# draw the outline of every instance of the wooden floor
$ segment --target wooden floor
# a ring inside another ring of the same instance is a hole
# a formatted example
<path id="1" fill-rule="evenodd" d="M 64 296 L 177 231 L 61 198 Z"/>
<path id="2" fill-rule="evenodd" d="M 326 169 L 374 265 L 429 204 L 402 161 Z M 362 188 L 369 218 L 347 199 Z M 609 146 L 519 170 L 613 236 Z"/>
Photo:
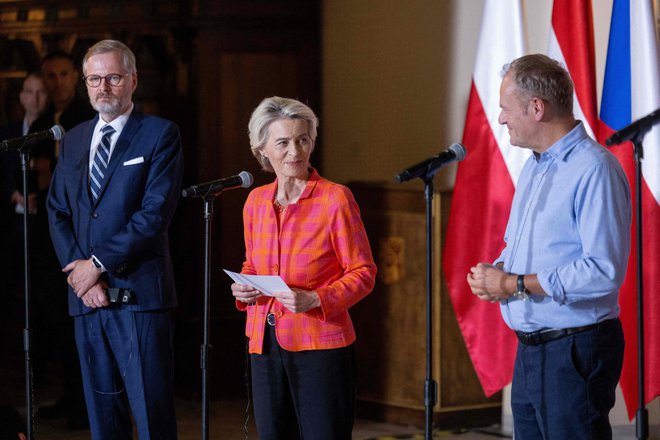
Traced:
<path id="1" fill-rule="evenodd" d="M 208 424 L 209 440 L 258 440 L 252 414 L 248 411 L 249 417 L 246 423 L 246 396 L 212 395 L 209 407 L 210 413 Z M 51 375 L 44 385 L 33 387 L 36 418 L 33 425 L 34 440 L 90 440 L 89 430 L 75 431 L 68 431 L 65 420 L 44 420 L 39 417 L 38 408 L 55 403 L 61 392 L 61 370 L 56 364 L 50 367 Z M 0 405 L 12 405 L 25 415 L 25 401 L 24 357 L 23 352 L 16 351 L 0 353 Z M 390 424 L 374 420 L 357 419 L 353 433 L 353 440 L 424 440 L 424 430 L 417 427 Z M 176 395 L 178 434 L 180 440 L 202 439 L 201 404 L 199 393 L 181 390 Z M 435 431 L 433 437 L 454 440 L 494 440 L 511 437 L 501 434 L 498 425 L 452 432 L 446 431 Z M 636 440 L 634 425 L 614 427 L 614 440 Z M 660 440 L 660 426 L 650 426 L 650 440 Z"/>
<path id="2" fill-rule="evenodd" d="M 214 396 L 209 405 L 210 415 L 208 423 L 209 440 L 254 440 L 258 439 L 251 411 L 246 424 L 245 419 L 247 399 L 243 396 Z M 73 431 L 68 430 L 64 419 L 46 420 L 39 417 L 39 408 L 53 404 L 60 394 L 61 388 L 58 384 L 58 368 L 54 366 L 52 380 L 42 387 L 33 386 L 35 420 L 33 426 L 34 440 L 90 440 L 89 430 Z M 24 415 L 25 411 L 25 401 L 24 360 L 20 353 L 4 355 L 0 361 L 0 405 L 10 404 L 14 406 Z M 417 427 L 397 425 L 372 420 L 358 419 L 355 424 L 353 438 L 357 440 L 388 439 L 424 439 L 424 430 Z M 176 403 L 179 440 L 190 440 L 202 438 L 201 410 L 201 400 L 195 396 L 179 393 Z M 434 438 L 470 440 L 494 440 L 503 436 L 483 433 L 489 431 L 497 433 L 497 428 L 490 427 L 481 432 L 477 430 L 462 433 L 436 432 Z"/>
<path id="3" fill-rule="evenodd" d="M 245 424 L 246 398 L 242 396 L 216 396 L 210 401 L 208 426 L 209 440 L 258 440 L 252 413 Z M 38 414 L 38 408 L 55 402 L 61 390 L 56 384 L 56 380 L 42 389 L 34 388 L 34 396 L 36 418 L 33 427 L 35 440 L 90 440 L 89 430 L 69 431 L 64 420 L 42 420 Z M 15 356 L 5 356 L 0 363 L 0 404 L 12 404 L 24 415 L 25 409 L 24 361 L 22 357 Z M 354 440 L 391 440 L 424 439 L 424 430 L 417 427 L 388 424 L 373 420 L 357 419 L 353 435 Z M 179 395 L 176 402 L 179 440 L 190 440 L 202 438 L 201 412 L 201 400 L 192 395 Z M 454 440 L 494 440 L 511 437 L 501 434 L 498 425 L 454 432 L 444 431 L 434 431 L 434 438 Z M 636 438 L 633 426 L 614 427 L 614 440 L 632 440 Z M 660 429 L 656 426 L 652 426 L 650 440 L 660 440 Z"/>

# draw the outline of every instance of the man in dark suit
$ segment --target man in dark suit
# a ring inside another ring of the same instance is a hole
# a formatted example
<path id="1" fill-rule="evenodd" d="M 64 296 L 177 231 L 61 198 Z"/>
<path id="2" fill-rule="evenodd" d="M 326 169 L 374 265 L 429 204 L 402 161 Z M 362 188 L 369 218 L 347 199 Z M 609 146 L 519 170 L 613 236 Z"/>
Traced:
<path id="1" fill-rule="evenodd" d="M 53 177 L 47 202 L 51 234 L 58 258 L 68 276 L 69 292 L 69 313 L 73 315 L 92 439 L 133 439 L 129 410 L 135 420 L 140 439 L 173 439 L 177 437 L 173 393 L 172 309 L 177 305 L 167 231 L 178 201 L 183 169 L 181 142 L 178 127 L 172 122 L 135 111 L 132 99 L 138 80 L 134 54 L 122 42 L 104 39 L 91 47 L 83 59 L 83 72 L 90 101 L 99 114 L 94 120 L 81 124 L 68 132 L 60 144 L 60 154 Z M 119 290 L 119 299 L 112 303 L 113 294 Z"/>

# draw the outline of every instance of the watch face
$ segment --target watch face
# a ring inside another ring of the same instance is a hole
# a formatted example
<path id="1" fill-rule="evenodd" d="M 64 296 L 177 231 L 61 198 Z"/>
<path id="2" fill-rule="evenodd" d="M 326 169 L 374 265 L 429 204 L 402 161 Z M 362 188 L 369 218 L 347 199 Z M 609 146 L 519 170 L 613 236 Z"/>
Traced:
<path id="1" fill-rule="evenodd" d="M 523 300 L 524 301 L 528 299 L 529 297 L 528 292 L 524 285 L 524 275 L 519 275 L 517 278 L 517 292 L 515 293 L 515 297 L 516 297 Z"/>
<path id="2" fill-rule="evenodd" d="M 514 294 L 515 297 L 525 301 L 529 299 L 529 294 L 525 291 L 519 291 Z"/>

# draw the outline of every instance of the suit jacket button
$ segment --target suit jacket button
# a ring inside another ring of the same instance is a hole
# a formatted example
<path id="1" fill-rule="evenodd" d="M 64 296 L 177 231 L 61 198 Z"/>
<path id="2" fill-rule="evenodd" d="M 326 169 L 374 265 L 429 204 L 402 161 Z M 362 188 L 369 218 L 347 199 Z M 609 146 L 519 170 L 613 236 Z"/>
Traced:
<path id="1" fill-rule="evenodd" d="M 97 212 L 93 212 L 91 216 L 92 216 L 93 220 L 94 219 L 98 218 L 98 216 Z"/>

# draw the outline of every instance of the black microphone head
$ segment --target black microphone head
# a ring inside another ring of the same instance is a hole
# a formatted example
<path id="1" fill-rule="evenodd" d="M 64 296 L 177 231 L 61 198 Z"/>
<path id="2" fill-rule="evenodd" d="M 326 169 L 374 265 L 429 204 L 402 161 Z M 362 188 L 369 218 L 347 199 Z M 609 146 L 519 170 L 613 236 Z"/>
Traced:
<path id="1" fill-rule="evenodd" d="M 63 127 L 61 125 L 57 124 L 50 128 L 50 130 L 53 135 L 53 139 L 57 141 L 60 141 L 64 135 L 65 131 Z"/>
<path id="2" fill-rule="evenodd" d="M 456 161 L 461 161 L 466 157 L 467 153 L 466 149 L 465 148 L 462 144 L 458 143 L 453 143 L 448 149 L 454 153 L 456 157 Z"/>
<path id="3" fill-rule="evenodd" d="M 239 173 L 239 177 L 240 177 L 242 182 L 241 187 L 245 188 L 249 188 L 253 183 L 253 175 L 250 173 L 246 171 L 242 171 Z"/>

